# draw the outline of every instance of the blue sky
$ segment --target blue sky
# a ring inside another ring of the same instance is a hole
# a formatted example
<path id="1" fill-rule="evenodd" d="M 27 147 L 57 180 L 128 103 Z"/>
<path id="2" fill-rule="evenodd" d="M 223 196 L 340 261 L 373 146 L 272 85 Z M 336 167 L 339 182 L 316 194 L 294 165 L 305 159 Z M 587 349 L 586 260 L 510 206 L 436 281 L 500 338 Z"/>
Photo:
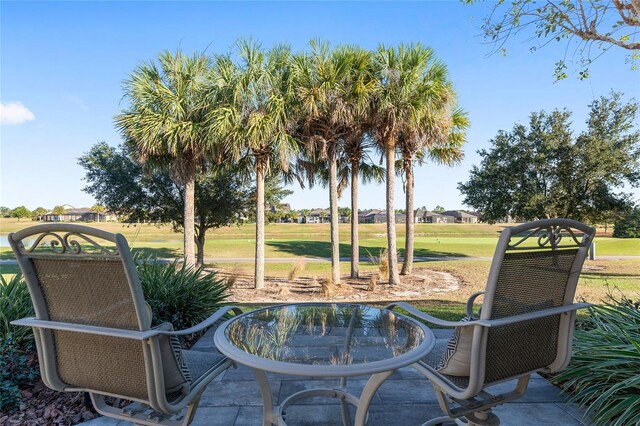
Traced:
<path id="1" fill-rule="evenodd" d="M 252 36 L 267 46 L 286 41 L 296 50 L 304 49 L 310 38 L 321 37 L 333 43 L 352 43 L 373 49 L 380 43 L 420 42 L 431 47 L 447 65 L 459 96 L 459 105 L 468 111 L 471 121 L 465 159 L 461 165 L 451 168 L 428 164 L 416 171 L 415 205 L 431 208 L 438 204 L 450 209 L 464 207 L 456 184 L 467 179 L 470 166 L 479 162 L 476 150 L 490 147 L 489 140 L 501 129 L 511 129 L 515 122 L 527 123 L 530 112 L 565 107 L 574 112 L 574 129 L 582 130 L 590 101 L 615 89 L 640 101 L 640 73 L 625 63 L 625 52 L 612 49 L 591 67 L 591 77 L 583 82 L 574 77 L 556 83 L 553 77 L 554 64 L 563 54 L 565 46 L 554 43 L 532 54 L 523 36 L 510 40 L 507 56 L 489 55 L 490 49 L 479 35 L 481 19 L 489 12 L 490 4 L 470 7 L 457 2 L 289 3 L 151 2 L 1 2 L 0 7 L 0 100 L 18 124 L 0 125 L 0 205 L 50 208 L 61 203 L 79 207 L 92 205 L 94 200 L 82 191 L 84 172 L 76 160 L 98 140 L 118 145 L 121 140 L 113 125 L 113 118 L 123 107 L 121 83 L 140 61 L 153 60 L 161 50 L 226 52 L 237 38 Z M 295 193 L 286 200 L 296 209 L 328 206 L 328 193 L 321 189 L 305 190 L 295 187 Z M 383 185 L 361 186 L 360 208 L 384 207 Z M 398 209 L 405 205 L 399 178 L 395 199 Z M 339 205 L 348 206 L 348 196 L 344 196 Z"/>

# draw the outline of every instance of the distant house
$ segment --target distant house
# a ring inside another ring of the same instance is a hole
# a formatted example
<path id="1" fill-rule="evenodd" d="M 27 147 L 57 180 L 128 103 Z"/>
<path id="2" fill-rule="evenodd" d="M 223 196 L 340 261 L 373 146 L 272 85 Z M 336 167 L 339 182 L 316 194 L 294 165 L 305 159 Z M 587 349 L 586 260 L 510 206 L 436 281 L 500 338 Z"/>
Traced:
<path id="1" fill-rule="evenodd" d="M 350 223 L 351 221 L 351 217 L 349 216 L 344 215 L 340 215 L 339 218 L 339 223 Z"/>
<path id="2" fill-rule="evenodd" d="M 292 221 L 289 215 L 291 212 L 291 207 L 289 203 L 281 203 L 274 206 L 272 205 L 268 206 L 268 210 L 271 214 L 276 215 L 277 219 L 274 219 L 276 223 L 291 223 Z"/>
<path id="3" fill-rule="evenodd" d="M 479 216 L 476 214 L 472 214 L 459 210 L 453 210 L 451 211 L 446 211 L 441 214 L 443 215 L 455 218 L 454 219 L 455 223 L 479 223 Z"/>
<path id="4" fill-rule="evenodd" d="M 422 209 L 416 209 L 414 212 L 414 222 L 417 223 L 424 223 L 424 216 L 427 211 L 428 210 Z"/>
<path id="5" fill-rule="evenodd" d="M 475 216 L 478 218 L 478 222 L 482 222 L 483 220 L 481 213 L 473 211 L 472 212 L 468 212 L 468 214 Z"/>
<path id="6" fill-rule="evenodd" d="M 109 212 L 95 212 L 88 208 L 67 208 L 64 213 L 56 214 L 49 212 L 42 216 L 42 220 L 48 222 L 75 222 L 79 221 L 90 222 L 97 222 L 116 221 L 116 216 Z"/>
<path id="7" fill-rule="evenodd" d="M 406 223 L 406 215 L 402 213 L 396 213 L 395 216 L 395 223 L 402 224 L 402 223 Z M 386 219 L 385 222 L 386 224 Z"/>
<path id="8" fill-rule="evenodd" d="M 455 219 L 451 216 L 448 216 L 430 211 L 422 209 L 417 209 L 414 213 L 414 223 L 454 223 Z"/>
<path id="9" fill-rule="evenodd" d="M 387 223 L 387 215 L 385 210 L 372 209 L 359 212 L 358 217 L 360 223 Z M 396 223 L 406 223 L 406 216 L 400 213 L 396 213 L 395 218 Z"/>
<path id="10" fill-rule="evenodd" d="M 375 209 L 369 209 L 362 211 L 358 212 L 358 217 L 359 223 L 386 223 L 386 215 L 384 221 L 375 221 L 380 220 L 382 214 L 385 213 L 383 210 Z"/>
<path id="11" fill-rule="evenodd" d="M 496 223 L 517 223 L 518 221 L 516 219 L 509 215 L 507 215 L 501 219 L 496 221 Z"/>
<path id="12" fill-rule="evenodd" d="M 306 215 L 298 215 L 298 223 L 330 223 L 329 209 L 322 209 L 318 208 L 312 210 Z"/>

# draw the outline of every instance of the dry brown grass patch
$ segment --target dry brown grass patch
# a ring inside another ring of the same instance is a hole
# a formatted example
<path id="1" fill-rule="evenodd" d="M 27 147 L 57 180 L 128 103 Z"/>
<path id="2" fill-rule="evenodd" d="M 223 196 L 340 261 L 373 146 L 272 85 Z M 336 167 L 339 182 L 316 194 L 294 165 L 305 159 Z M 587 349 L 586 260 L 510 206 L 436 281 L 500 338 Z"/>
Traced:
<path id="1" fill-rule="evenodd" d="M 299 274 L 305 270 L 306 264 L 306 260 L 304 259 L 300 259 L 299 261 L 294 264 L 292 268 L 289 272 L 288 275 L 288 279 L 291 281 L 295 280 L 299 275 Z"/>
<path id="2" fill-rule="evenodd" d="M 374 274 L 372 274 L 369 278 L 369 280 L 367 284 L 367 291 L 370 292 L 374 292 L 378 283 L 379 278 L 378 275 Z"/>
<path id="3" fill-rule="evenodd" d="M 379 256 L 372 255 L 371 253 L 368 253 L 369 262 L 377 268 L 379 279 L 383 281 L 388 281 L 389 273 L 389 267 L 388 254 L 387 249 L 383 249 L 379 251 Z"/>
<path id="4" fill-rule="evenodd" d="M 337 287 L 334 281 L 331 277 L 327 277 L 322 279 L 320 283 L 321 285 L 321 292 L 325 297 L 329 297 L 333 296 L 336 292 L 337 291 Z"/>
<path id="5" fill-rule="evenodd" d="M 282 285 L 280 286 L 279 286 L 277 291 L 276 294 L 284 300 L 289 296 L 290 296 L 291 292 L 289 288 L 289 287 Z"/>
<path id="6" fill-rule="evenodd" d="M 245 272 L 243 268 L 239 265 L 234 265 L 232 269 L 228 271 L 226 275 L 227 275 L 226 279 L 229 286 L 232 286 L 236 284 L 241 276 L 245 275 Z"/>

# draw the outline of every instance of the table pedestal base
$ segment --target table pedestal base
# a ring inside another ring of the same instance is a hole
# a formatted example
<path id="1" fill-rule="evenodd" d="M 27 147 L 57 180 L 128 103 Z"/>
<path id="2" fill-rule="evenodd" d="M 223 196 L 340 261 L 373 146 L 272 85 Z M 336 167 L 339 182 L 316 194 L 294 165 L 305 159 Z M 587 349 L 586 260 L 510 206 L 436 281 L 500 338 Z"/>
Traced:
<path id="1" fill-rule="evenodd" d="M 321 388 L 309 389 L 298 392 L 289 396 L 278 406 L 274 406 L 271 388 L 265 372 L 257 369 L 253 369 L 254 374 L 259 384 L 263 401 L 263 426 L 277 425 L 278 426 L 288 426 L 285 420 L 287 407 L 301 400 L 316 397 L 326 397 L 337 398 L 341 400 L 341 407 L 343 426 L 351 426 L 351 418 L 348 407 L 350 405 L 356 406 L 356 418 L 354 424 L 356 426 L 364 426 L 368 418 L 368 410 L 372 399 L 378 389 L 387 378 L 392 375 L 395 370 L 373 374 L 367 382 L 359 398 L 349 393 L 344 389 L 337 388 Z"/>

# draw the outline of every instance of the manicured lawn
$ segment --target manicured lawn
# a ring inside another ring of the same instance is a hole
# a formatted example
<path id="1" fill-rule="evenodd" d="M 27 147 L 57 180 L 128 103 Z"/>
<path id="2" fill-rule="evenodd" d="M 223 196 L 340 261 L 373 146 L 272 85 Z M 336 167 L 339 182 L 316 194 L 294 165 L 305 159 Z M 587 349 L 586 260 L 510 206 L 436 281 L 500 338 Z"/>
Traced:
<path id="1" fill-rule="evenodd" d="M 640 238 L 628 238 L 626 239 L 616 238 L 596 237 L 595 241 L 596 243 L 596 255 L 612 255 L 616 256 L 623 255 L 631 255 L 640 256 Z"/>
<path id="2" fill-rule="evenodd" d="M 416 224 L 415 257 L 463 256 L 468 257 L 492 257 L 498 236 L 504 225 L 470 224 Z M 268 224 L 266 228 L 266 257 L 330 257 L 329 224 Z M 170 226 L 134 225 L 115 223 L 92 223 L 88 225 L 114 232 L 119 232 L 126 236 L 132 248 L 140 249 L 159 257 L 179 257 L 182 250 L 181 234 L 173 232 Z M 208 232 L 205 247 L 205 258 L 251 258 L 254 254 L 254 227 L 250 225 L 228 227 Z M 360 224 L 361 256 L 367 257 L 368 253 L 376 256 L 386 245 L 385 224 Z M 598 255 L 640 255 L 640 239 L 616 239 L 598 236 L 596 241 Z M 39 223 L 31 221 L 2 218 L 0 222 L 0 234 L 5 234 Z M 347 258 L 350 254 L 349 237 L 349 224 L 340 224 L 340 255 Z M 404 236 L 404 225 L 397 225 L 399 254 L 403 256 Z M 8 258 L 7 248 L 3 246 L 0 250 L 0 258 Z"/>
<path id="3" fill-rule="evenodd" d="M 431 300 L 426 303 L 424 302 L 411 302 L 411 304 L 423 312 L 424 312 L 441 319 L 451 321 L 457 321 L 466 315 L 466 303 L 460 302 L 455 302 L 447 300 Z M 248 311 L 261 308 L 267 306 L 260 304 L 244 304 L 238 306 L 244 311 Z M 372 303 L 371 306 L 381 307 L 385 307 L 387 304 L 380 304 Z M 396 308 L 397 311 L 406 314 L 407 312 L 400 308 Z M 437 326 L 433 328 L 444 328 L 441 326 Z"/>
<path id="4" fill-rule="evenodd" d="M 640 300 L 640 259 L 625 259 L 621 260 L 604 260 L 586 261 L 580 279 L 576 295 L 576 299 L 584 299 L 593 303 L 597 303 L 606 298 L 607 292 L 621 290 L 626 296 L 635 300 Z M 474 292 L 484 290 L 490 266 L 490 261 L 440 261 L 417 264 L 434 270 L 450 272 L 462 280 L 464 287 L 450 296 L 451 300 L 464 300 Z"/>
<path id="5" fill-rule="evenodd" d="M 452 256 L 492 258 L 499 233 L 505 225 L 416 224 L 415 258 Z M 266 227 L 266 258 L 326 258 L 330 257 L 329 224 L 271 224 Z M 587 261 L 578 291 L 578 296 L 596 302 L 604 297 L 608 288 L 616 287 L 631 295 L 640 293 L 640 259 Z M 205 247 L 205 258 L 222 259 L 215 265 L 251 275 L 253 269 L 251 262 L 239 262 L 233 259 L 242 258 L 252 259 L 254 252 L 254 228 L 250 225 L 218 229 L 209 233 Z M 173 232 L 170 226 L 140 225 L 136 226 L 116 223 L 92 223 L 88 225 L 111 231 L 123 233 L 127 238 L 133 250 L 141 250 L 147 255 L 174 259 L 182 254 L 181 234 Z M 463 281 L 462 289 L 447 296 L 454 301 L 463 301 L 471 293 L 484 288 L 488 272 L 490 260 L 417 261 L 415 266 L 450 272 Z M 360 229 L 361 256 L 366 259 L 369 254 L 377 257 L 386 245 L 385 224 L 361 224 Z M 596 250 L 598 256 L 640 255 L 640 239 L 615 239 L 600 235 L 596 239 Z M 266 262 L 266 275 L 285 277 L 298 261 Z M 308 261 L 299 276 L 322 277 L 329 274 L 329 262 L 314 262 Z M 10 219 L 0 219 L 0 234 L 4 235 L 38 223 L 30 221 Z M 340 252 L 342 257 L 350 257 L 349 224 L 340 224 Z M 363 260 L 360 270 L 366 273 L 376 271 L 376 266 Z M 8 247 L 0 247 L 0 259 L 12 259 L 13 255 Z M 404 226 L 398 225 L 398 248 L 404 247 Z M 5 275 L 17 272 L 17 266 L 3 265 L 0 272 Z M 344 275 L 349 273 L 349 262 L 341 262 L 341 270 Z"/>

